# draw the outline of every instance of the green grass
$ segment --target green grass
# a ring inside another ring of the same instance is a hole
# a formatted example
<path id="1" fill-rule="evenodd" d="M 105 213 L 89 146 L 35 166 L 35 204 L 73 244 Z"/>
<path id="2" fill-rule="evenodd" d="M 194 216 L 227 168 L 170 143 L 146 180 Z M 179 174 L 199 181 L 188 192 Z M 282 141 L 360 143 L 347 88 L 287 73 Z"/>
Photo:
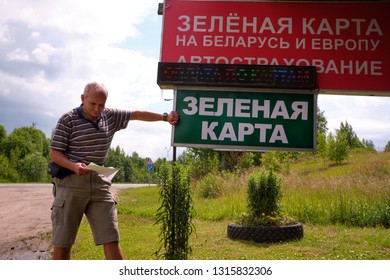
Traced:
<path id="1" fill-rule="evenodd" d="M 281 170 L 279 174 L 283 179 L 282 202 L 285 214 L 296 218 L 304 224 L 304 238 L 298 241 L 278 244 L 258 244 L 250 242 L 234 241 L 227 238 L 227 224 L 233 221 L 236 216 L 246 211 L 246 175 L 222 174 L 222 195 L 214 199 L 202 198 L 199 194 L 199 188 L 195 182 L 193 188 L 196 233 L 192 233 L 190 243 L 193 251 L 188 258 L 203 260 L 212 259 L 227 260 L 232 259 L 307 260 L 336 260 L 340 259 L 357 260 L 390 260 L 390 233 L 389 229 L 390 211 L 390 153 L 380 153 L 378 154 L 355 154 L 350 157 L 349 161 L 340 166 L 333 166 L 328 163 L 311 159 L 291 165 L 287 170 Z M 159 247 L 159 227 L 155 224 L 154 216 L 160 204 L 157 186 L 122 190 L 117 199 L 122 248 L 126 259 L 156 259 L 154 253 Z M 94 246 L 88 223 L 83 221 L 73 252 L 73 259 L 103 259 L 102 246 Z"/>
<path id="2" fill-rule="evenodd" d="M 283 205 L 286 213 L 297 218 L 302 222 L 320 224 L 340 224 L 363 227 L 368 226 L 372 227 L 379 226 L 390 227 L 390 153 L 373 154 L 365 153 L 353 155 L 348 163 L 338 166 L 331 166 L 318 165 L 318 162 L 302 163 L 294 165 L 287 174 L 283 174 L 284 183 L 283 196 Z"/>
<path id="3" fill-rule="evenodd" d="M 278 244 L 260 244 L 244 241 L 235 241 L 228 239 L 226 233 L 228 221 L 208 221 L 196 220 L 196 234 L 192 234 L 190 244 L 193 250 L 188 259 L 205 260 L 254 260 L 258 259 L 277 260 L 390 260 L 390 239 L 389 230 L 382 228 L 361 228 L 341 226 L 320 226 L 304 224 L 304 238 L 298 241 Z M 155 220 L 132 216 L 124 216 L 120 218 L 121 244 L 126 259 L 133 260 L 145 260 L 156 259 L 154 253 L 159 247 L 158 227 L 153 226 Z M 88 225 L 84 222 L 73 251 L 72 259 L 104 259 L 102 246 L 94 246 Z"/>

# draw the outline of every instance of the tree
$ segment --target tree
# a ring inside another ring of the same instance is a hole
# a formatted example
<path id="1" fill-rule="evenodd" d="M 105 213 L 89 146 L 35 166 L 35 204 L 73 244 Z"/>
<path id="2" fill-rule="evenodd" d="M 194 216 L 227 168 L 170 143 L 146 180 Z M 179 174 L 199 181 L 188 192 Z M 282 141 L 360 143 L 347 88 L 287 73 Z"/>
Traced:
<path id="1" fill-rule="evenodd" d="M 361 139 L 363 140 L 361 142 L 365 149 L 369 151 L 376 152 L 375 146 L 372 140 Z"/>
<path id="2" fill-rule="evenodd" d="M 385 147 L 384 152 L 389 152 L 390 150 L 390 141 L 388 141 Z"/>
<path id="3" fill-rule="evenodd" d="M 346 137 L 348 145 L 351 148 L 362 148 L 364 147 L 362 143 L 359 138 L 358 138 L 351 125 L 346 121 L 345 124 L 342 122 L 341 121 L 340 127 L 336 132 L 338 133 L 339 131 L 344 133 Z"/>
<path id="4" fill-rule="evenodd" d="M 224 151 L 220 152 L 222 159 L 222 168 L 223 170 L 234 171 L 239 167 L 239 163 L 241 162 L 241 159 L 245 153 L 241 151 Z"/>
<path id="5" fill-rule="evenodd" d="M 239 169 L 242 170 L 246 170 L 254 166 L 255 166 L 255 153 L 251 152 L 245 152 L 241 158 L 239 164 Z"/>
<path id="6" fill-rule="evenodd" d="M 221 169 L 221 163 L 220 156 L 219 152 L 209 149 L 189 148 L 183 152 L 178 161 L 185 165 L 189 167 L 190 171 L 192 177 L 196 178 L 200 178 L 207 174 L 215 172 Z"/>
<path id="7" fill-rule="evenodd" d="M 10 159 L 14 156 L 13 160 L 17 161 L 21 159 L 34 152 L 37 152 L 47 158 L 49 154 L 49 141 L 46 137 L 44 133 L 38 129 L 34 127 L 20 127 L 22 128 L 17 128 L 8 136 L 2 141 L 1 147 L 1 152 L 5 155 Z"/>
<path id="8" fill-rule="evenodd" d="M 316 123 L 317 129 L 317 135 L 321 133 L 325 133 L 326 134 L 328 130 L 327 124 L 327 120 L 325 116 L 325 112 L 320 110 L 318 106 L 317 109 L 317 119 Z"/>
<path id="9" fill-rule="evenodd" d="M 349 152 L 349 148 L 347 134 L 343 131 L 339 130 L 339 132 L 338 130 L 335 138 L 331 132 L 328 136 L 328 158 L 333 162 L 336 164 L 340 164 L 345 160 L 348 158 Z"/>
<path id="10" fill-rule="evenodd" d="M 113 179 L 113 182 L 126 182 L 126 171 L 125 166 L 126 156 L 123 150 L 122 151 L 118 145 L 115 149 L 111 148 L 109 150 L 105 164 L 106 166 L 110 166 L 114 167 L 119 168 L 119 170 Z"/>
<path id="11" fill-rule="evenodd" d="M 317 146 L 316 151 L 319 156 L 323 159 L 326 159 L 327 157 L 327 150 L 326 133 L 322 132 L 317 134 Z"/>
<path id="12" fill-rule="evenodd" d="M 7 157 L 0 155 L 0 181 L 9 182 L 15 182 L 19 181 L 19 176 L 17 172 L 14 168 L 12 168 Z"/>
<path id="13" fill-rule="evenodd" d="M 47 181 L 48 176 L 47 169 L 48 162 L 46 158 L 41 154 L 37 153 L 33 153 L 28 155 L 21 161 L 19 169 L 21 175 L 22 174 L 23 175 L 23 179 L 28 182 L 42 182 Z"/>
<path id="14" fill-rule="evenodd" d="M 5 127 L 2 125 L 0 125 L 0 145 L 2 141 L 2 140 L 6 138 L 7 135 Z"/>
<path id="15" fill-rule="evenodd" d="M 148 182 L 149 178 L 148 179 L 147 168 L 147 164 L 149 160 L 148 158 L 142 158 L 135 152 L 133 152 L 132 155 L 130 162 L 131 167 L 133 171 L 132 178 L 133 182 Z"/>
<path id="16" fill-rule="evenodd" d="M 34 181 L 47 181 L 47 165 L 49 157 L 49 151 L 50 139 L 47 138 L 43 132 L 36 128 L 33 123 L 33 126 L 27 127 L 16 128 L 10 135 L 6 135 L 4 127 L 0 124 L 0 154 L 3 158 L 1 160 L 2 168 L 0 172 L 0 178 L 3 180 L 14 182 L 21 180 Z"/>
<path id="17" fill-rule="evenodd" d="M 147 170 L 147 165 L 150 160 L 149 158 L 141 158 L 137 152 L 133 152 L 131 156 L 126 155 L 123 149 L 118 146 L 114 149 L 110 147 L 107 158 L 105 162 L 105 166 L 112 166 L 120 169 L 114 178 L 112 182 L 121 182 L 144 183 L 148 183 L 152 182 L 156 180 L 157 176 L 155 172 L 151 172 Z"/>

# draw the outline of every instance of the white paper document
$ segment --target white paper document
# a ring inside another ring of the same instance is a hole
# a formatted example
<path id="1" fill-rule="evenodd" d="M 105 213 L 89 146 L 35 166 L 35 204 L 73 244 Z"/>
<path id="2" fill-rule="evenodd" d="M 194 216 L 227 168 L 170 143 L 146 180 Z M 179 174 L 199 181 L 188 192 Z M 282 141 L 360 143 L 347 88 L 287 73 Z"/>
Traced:
<path id="1" fill-rule="evenodd" d="M 90 171 L 91 170 L 95 171 L 103 175 L 111 181 L 119 170 L 119 169 L 112 167 L 106 167 L 100 166 L 94 163 L 90 163 L 87 167 Z"/>

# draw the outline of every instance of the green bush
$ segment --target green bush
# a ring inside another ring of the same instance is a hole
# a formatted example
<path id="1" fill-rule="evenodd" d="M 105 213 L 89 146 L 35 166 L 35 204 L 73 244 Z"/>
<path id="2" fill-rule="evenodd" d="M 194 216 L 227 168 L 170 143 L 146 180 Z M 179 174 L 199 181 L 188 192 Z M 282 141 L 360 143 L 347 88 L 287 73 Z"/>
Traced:
<path id="1" fill-rule="evenodd" d="M 272 171 L 273 170 L 268 171 L 263 168 L 255 173 L 251 174 L 248 179 L 248 209 L 250 215 L 258 217 L 262 215 L 278 215 L 280 212 L 281 186 L 281 182 L 277 177 Z"/>
<path id="2" fill-rule="evenodd" d="M 22 159 L 20 163 L 19 174 L 23 174 L 24 179 L 28 182 L 44 182 L 48 180 L 48 176 L 47 169 L 48 162 L 47 159 L 40 154 L 38 153 L 32 153 L 27 155 L 24 159 Z"/>
<path id="3" fill-rule="evenodd" d="M 18 172 L 13 168 L 9 162 L 8 158 L 2 155 L 0 155 L 0 182 L 16 182 L 20 180 Z"/>

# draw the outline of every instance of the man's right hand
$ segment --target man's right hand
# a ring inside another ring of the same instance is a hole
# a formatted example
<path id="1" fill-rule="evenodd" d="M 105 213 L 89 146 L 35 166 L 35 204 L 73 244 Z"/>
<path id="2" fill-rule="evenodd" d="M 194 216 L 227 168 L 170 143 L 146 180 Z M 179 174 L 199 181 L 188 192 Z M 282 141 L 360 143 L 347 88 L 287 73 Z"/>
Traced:
<path id="1" fill-rule="evenodd" d="M 92 172 L 93 171 L 88 169 L 86 164 L 82 163 L 74 163 L 74 168 L 71 169 L 79 176 L 86 175 Z"/>
<path id="2" fill-rule="evenodd" d="M 92 171 L 88 169 L 86 164 L 80 162 L 76 163 L 75 163 L 71 161 L 60 151 L 54 149 L 50 149 L 50 159 L 57 164 L 63 167 L 73 171 L 76 174 L 80 176 L 88 174 L 92 172 Z"/>

